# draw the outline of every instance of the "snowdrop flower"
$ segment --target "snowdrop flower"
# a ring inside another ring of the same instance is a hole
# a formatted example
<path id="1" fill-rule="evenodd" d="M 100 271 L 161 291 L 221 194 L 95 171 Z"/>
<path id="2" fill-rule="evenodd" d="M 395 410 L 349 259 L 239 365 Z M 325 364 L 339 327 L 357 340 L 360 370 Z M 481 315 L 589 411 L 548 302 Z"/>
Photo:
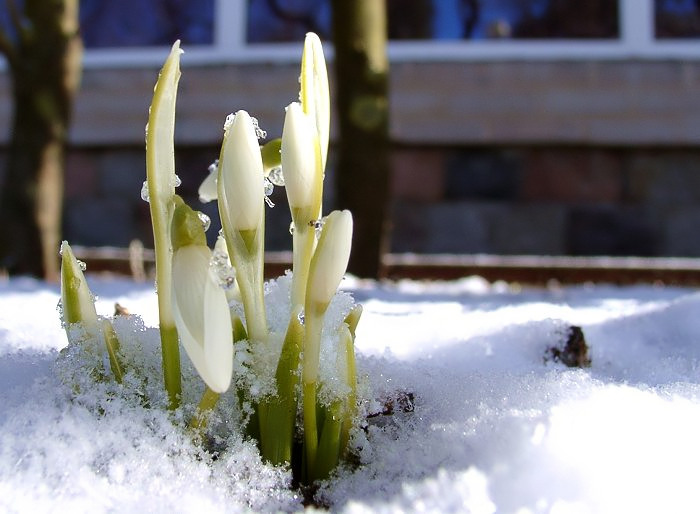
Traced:
<path id="1" fill-rule="evenodd" d="M 310 209 L 308 220 L 295 220 L 296 224 L 306 223 L 316 216 L 321 195 L 322 173 L 320 166 L 320 154 L 318 150 L 318 141 L 310 118 L 303 111 L 300 103 L 294 102 L 287 106 L 283 130 L 281 150 L 282 171 L 289 204 L 293 214 L 297 211 Z"/>
<path id="2" fill-rule="evenodd" d="M 219 164 L 219 176 L 218 181 L 220 209 L 222 216 L 227 218 L 228 224 L 231 229 L 240 231 L 257 229 L 263 217 L 264 199 L 263 183 L 264 183 L 263 163 L 253 120 L 246 111 L 241 110 L 235 114 L 231 123 L 225 133 Z"/>
<path id="3" fill-rule="evenodd" d="M 228 389 L 231 380 L 233 363 L 233 351 L 232 328 L 228 302 L 224 291 L 219 285 L 215 272 L 211 267 L 212 252 L 206 245 L 203 228 L 195 212 L 182 203 L 176 208 L 173 219 L 173 243 L 174 251 L 172 265 L 172 310 L 180 340 L 194 366 L 209 388 L 214 392 L 223 393 Z"/>
<path id="4" fill-rule="evenodd" d="M 301 73 L 301 92 L 300 96 L 303 109 L 311 118 L 318 136 L 321 156 L 321 169 L 325 169 L 328 149 L 330 121 L 330 99 L 327 70 L 321 42 L 317 35 L 311 32 L 306 34 L 302 56 Z"/>
<path id="5" fill-rule="evenodd" d="M 318 245 L 311 263 L 310 277 L 307 289 L 307 303 L 323 306 L 323 312 L 334 295 L 347 268 L 349 259 L 352 241 L 353 220 L 349 210 L 331 212 L 326 219 Z"/>

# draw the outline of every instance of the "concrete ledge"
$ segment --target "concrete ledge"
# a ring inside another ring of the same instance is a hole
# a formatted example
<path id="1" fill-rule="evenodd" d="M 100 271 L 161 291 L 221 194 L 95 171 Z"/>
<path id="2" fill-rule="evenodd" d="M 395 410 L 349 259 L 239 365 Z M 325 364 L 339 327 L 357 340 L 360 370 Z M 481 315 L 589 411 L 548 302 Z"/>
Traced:
<path id="1" fill-rule="evenodd" d="M 672 258 L 537 256 L 466 255 L 444 254 L 388 254 L 383 257 L 384 275 L 388 278 L 395 279 L 408 278 L 412 279 L 451 280 L 474 275 L 481 276 L 490 281 L 502 280 L 524 284 L 540 285 L 551 285 L 552 281 L 564 284 L 578 284 L 590 282 L 615 284 L 656 283 L 665 285 L 700 286 L 700 258 Z M 97 248 L 73 246 L 75 256 L 87 263 L 89 272 L 108 272 L 133 275 L 134 259 L 141 259 L 141 269 L 152 270 L 154 265 L 154 253 L 152 249 L 104 247 Z M 266 252 L 266 278 L 279 276 L 291 268 L 292 252 Z"/>

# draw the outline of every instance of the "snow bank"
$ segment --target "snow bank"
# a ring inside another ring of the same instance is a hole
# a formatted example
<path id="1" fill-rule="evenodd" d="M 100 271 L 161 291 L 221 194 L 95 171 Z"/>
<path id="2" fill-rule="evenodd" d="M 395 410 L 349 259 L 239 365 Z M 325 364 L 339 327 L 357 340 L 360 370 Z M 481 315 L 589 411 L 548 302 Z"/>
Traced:
<path id="1" fill-rule="evenodd" d="M 360 466 L 343 468 L 320 488 L 317 498 L 336 512 L 697 512 L 700 508 L 700 491 L 694 484 L 700 462 L 700 395 L 698 368 L 700 353 L 700 296 L 691 289 L 648 287 L 581 287 L 550 290 L 520 290 L 472 278 L 448 283 L 371 284 L 345 280 L 365 309 L 357 334 L 358 366 L 374 412 L 393 397 L 394 414 L 371 417 L 367 429 L 354 434 Z M 0 284 L 0 511 L 184 512 L 291 511 L 303 509 L 301 495 L 289 489 L 290 473 L 262 464 L 253 445 L 224 425 L 214 454 L 200 449 L 185 426 L 186 411 L 174 415 L 111 391 L 107 385 L 77 392 L 60 381 L 56 357 L 66 341 L 55 310 L 59 291 L 35 281 L 16 279 Z M 142 316 L 145 324 L 137 339 L 147 348 L 156 340 L 157 311 L 152 287 L 123 281 L 90 279 L 100 314 L 111 315 L 115 300 Z M 581 326 L 591 350 L 592 368 L 573 370 L 543 358 L 547 347 L 561 342 L 571 324 Z"/>

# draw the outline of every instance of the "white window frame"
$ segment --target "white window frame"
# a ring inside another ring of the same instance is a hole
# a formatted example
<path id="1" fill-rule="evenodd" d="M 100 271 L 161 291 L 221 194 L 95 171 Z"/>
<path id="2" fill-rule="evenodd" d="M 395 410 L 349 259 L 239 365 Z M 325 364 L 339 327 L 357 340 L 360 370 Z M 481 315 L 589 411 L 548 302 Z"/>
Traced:
<path id="1" fill-rule="evenodd" d="M 601 59 L 606 60 L 639 59 L 700 59 L 700 40 L 656 40 L 654 36 L 654 12 L 653 0 L 618 0 L 620 4 L 620 37 L 613 40 L 591 40 L 587 41 L 559 40 L 534 41 L 528 40 L 432 41 L 393 41 L 388 46 L 388 54 L 391 61 L 481 61 L 506 60 L 580 60 Z M 295 62 L 300 58 L 301 43 L 250 44 L 246 42 L 246 0 L 215 0 L 214 45 L 184 47 L 183 65 L 205 65 L 254 62 Z M 100 68 L 156 66 L 161 64 L 169 49 L 161 47 L 93 49 L 85 51 L 84 64 L 86 68 Z M 332 59 L 332 47 L 327 56 Z"/>

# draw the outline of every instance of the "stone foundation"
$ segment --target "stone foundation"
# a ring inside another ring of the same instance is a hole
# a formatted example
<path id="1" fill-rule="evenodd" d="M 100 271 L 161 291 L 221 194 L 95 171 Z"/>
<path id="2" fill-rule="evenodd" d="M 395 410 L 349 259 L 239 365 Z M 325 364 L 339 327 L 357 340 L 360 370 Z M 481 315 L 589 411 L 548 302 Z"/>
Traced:
<path id="1" fill-rule="evenodd" d="M 575 255 L 700 256 L 700 149 L 687 149 L 552 147 L 531 146 L 505 147 L 397 147 L 393 150 L 390 209 L 392 217 L 391 248 L 392 252 Z M 145 177 L 145 158 L 143 148 L 127 147 L 72 148 L 67 161 L 64 236 L 75 244 L 94 246 L 126 246 L 133 239 L 141 239 L 147 247 L 152 244 L 148 205 L 140 199 L 140 190 Z M 187 201 L 217 220 L 216 204 L 198 204 L 197 189 L 219 148 L 198 146 L 177 149 L 176 161 L 182 184 L 178 191 Z M 283 189 L 277 188 L 271 199 L 278 205 L 268 211 L 267 249 L 271 250 L 291 250 L 288 209 Z M 326 210 L 332 208 L 333 169 L 328 171 Z M 209 233 L 212 242 L 219 228 L 215 220 Z"/>

